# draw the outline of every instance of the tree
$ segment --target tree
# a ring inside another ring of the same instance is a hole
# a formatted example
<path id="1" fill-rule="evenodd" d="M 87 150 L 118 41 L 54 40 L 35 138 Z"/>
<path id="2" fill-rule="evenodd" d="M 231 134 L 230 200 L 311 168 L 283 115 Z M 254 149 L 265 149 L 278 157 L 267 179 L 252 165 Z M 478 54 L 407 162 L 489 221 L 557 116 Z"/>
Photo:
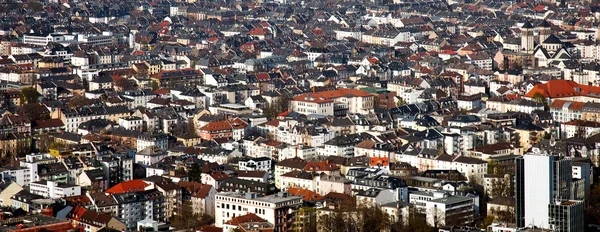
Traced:
<path id="1" fill-rule="evenodd" d="M 152 81 L 151 86 L 153 91 L 158 90 L 160 87 L 158 82 L 156 81 Z"/>
<path id="2" fill-rule="evenodd" d="M 186 130 L 188 135 L 197 135 L 196 132 L 195 124 L 194 121 L 193 117 L 192 117 L 188 118 L 188 120 Z"/>
<path id="3" fill-rule="evenodd" d="M 429 224 L 433 224 L 432 226 L 436 228 L 447 225 L 444 212 L 443 212 L 439 209 L 436 207 L 432 208 L 429 208 L 427 211 L 427 217 L 432 217 L 432 221 L 430 222 L 428 221 Z"/>
<path id="4" fill-rule="evenodd" d="M 67 147 L 65 146 L 67 145 L 61 142 L 53 142 L 49 145 L 49 149 L 59 149 Z"/>
<path id="5" fill-rule="evenodd" d="M 31 87 L 28 87 L 21 89 L 21 104 L 26 104 L 37 103 L 41 94 L 35 89 Z"/>
<path id="6" fill-rule="evenodd" d="M 194 163 L 188 173 L 188 175 L 190 179 L 190 181 L 195 182 L 200 182 L 201 180 L 201 171 L 200 167 L 198 163 Z"/>
<path id="7" fill-rule="evenodd" d="M 406 104 L 405 100 L 402 98 L 398 97 L 397 99 L 399 100 L 396 102 L 396 106 L 401 106 Z"/>
<path id="8" fill-rule="evenodd" d="M 356 205 L 356 201 L 350 201 L 345 204 L 341 204 L 340 208 L 335 210 L 325 210 L 319 212 L 317 223 L 317 230 L 327 232 L 344 232 L 349 231 L 349 232 L 372 231 L 385 231 L 390 229 L 390 220 L 387 214 L 375 205 L 367 204 Z"/>
<path id="9" fill-rule="evenodd" d="M 289 110 L 290 101 L 292 100 L 291 96 L 287 95 L 288 94 L 284 94 L 279 97 L 275 99 L 271 102 L 271 104 L 267 103 L 264 108 L 263 112 L 268 119 L 271 120 L 276 118 L 278 114 Z"/>
<path id="10" fill-rule="evenodd" d="M 36 143 L 37 145 L 37 150 L 41 152 L 48 152 L 50 147 L 50 146 L 54 141 L 53 137 L 46 133 L 42 133 L 38 138 Z"/>
<path id="11" fill-rule="evenodd" d="M 32 121 L 49 119 L 51 115 L 49 115 L 46 107 L 38 103 L 32 103 L 24 105 L 20 108 L 20 113 L 21 113 L 27 116 Z"/>
<path id="12" fill-rule="evenodd" d="M 494 222 L 495 218 L 494 216 L 490 215 L 488 215 L 484 220 L 481 226 L 481 229 L 487 229 L 487 227 L 491 225 Z"/>
<path id="13" fill-rule="evenodd" d="M 491 184 L 492 191 L 490 193 L 490 198 L 501 197 L 508 197 L 512 195 L 512 186 L 511 181 L 506 179 L 505 176 L 501 176 L 501 178 L 496 178 L 492 179 Z"/>
<path id="14" fill-rule="evenodd" d="M 129 90 L 134 88 L 135 86 L 132 81 L 126 78 L 124 78 L 120 77 L 122 78 L 118 78 L 114 81 L 114 85 L 119 88 L 123 90 Z"/>
<path id="15" fill-rule="evenodd" d="M 292 231 L 297 232 L 317 232 L 316 214 L 316 210 L 315 208 L 307 207 L 301 207 L 296 213 L 293 225 Z"/>
<path id="16" fill-rule="evenodd" d="M 537 92 L 533 95 L 532 99 L 535 103 L 536 102 L 540 104 L 543 104 L 545 109 L 547 110 L 549 108 L 548 103 L 546 97 L 541 93 Z"/>
<path id="17" fill-rule="evenodd" d="M 191 204 L 182 203 L 182 208 L 180 213 L 175 215 L 171 219 L 171 223 L 177 230 L 188 231 L 196 231 L 196 229 L 202 226 L 213 224 L 214 220 L 210 215 L 204 214 L 200 215 L 194 213 Z"/>

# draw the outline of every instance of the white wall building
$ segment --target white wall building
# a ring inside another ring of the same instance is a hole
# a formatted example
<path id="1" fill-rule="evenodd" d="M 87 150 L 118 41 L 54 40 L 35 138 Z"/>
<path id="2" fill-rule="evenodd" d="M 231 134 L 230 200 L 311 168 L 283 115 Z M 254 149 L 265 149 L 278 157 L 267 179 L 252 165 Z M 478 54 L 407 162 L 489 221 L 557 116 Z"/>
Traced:
<path id="1" fill-rule="evenodd" d="M 41 180 L 43 181 L 34 182 L 29 185 L 31 193 L 42 196 L 55 199 L 56 198 L 60 198 L 72 196 L 76 196 L 81 195 L 81 187 L 76 185 L 64 184 L 59 183 L 52 181 Z"/>
<path id="2" fill-rule="evenodd" d="M 224 193 L 218 193 L 215 198 L 215 227 L 222 227 L 225 222 L 230 220 L 234 217 L 245 215 L 249 213 L 253 213 L 259 216 L 275 226 L 275 231 L 286 231 L 291 229 L 291 223 L 286 220 L 281 220 L 282 217 L 287 218 L 294 210 L 302 205 L 302 197 L 289 196 L 285 193 L 260 197 L 256 194 L 252 193 L 243 194 L 234 192 L 226 192 Z"/>

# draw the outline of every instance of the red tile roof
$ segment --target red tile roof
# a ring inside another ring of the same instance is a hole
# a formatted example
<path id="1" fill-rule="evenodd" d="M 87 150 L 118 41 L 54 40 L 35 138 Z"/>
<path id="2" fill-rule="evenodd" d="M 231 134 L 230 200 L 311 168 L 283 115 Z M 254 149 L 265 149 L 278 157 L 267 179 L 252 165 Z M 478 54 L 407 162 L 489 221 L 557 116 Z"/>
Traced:
<path id="1" fill-rule="evenodd" d="M 185 189 L 191 193 L 192 197 L 203 198 L 205 198 L 213 187 L 212 185 L 204 184 L 198 182 L 178 181 L 177 185 Z"/>
<path id="2" fill-rule="evenodd" d="M 295 196 L 300 196 L 304 198 L 301 200 L 308 201 L 320 201 L 324 199 L 323 196 L 320 195 L 310 190 L 301 188 L 290 188 L 286 191 L 289 193 Z"/>
<path id="3" fill-rule="evenodd" d="M 45 120 L 35 120 L 34 123 L 33 129 L 47 128 L 54 127 L 60 127 L 64 126 L 64 123 L 59 119 L 49 119 Z"/>
<path id="4" fill-rule="evenodd" d="M 146 187 L 150 186 L 149 184 L 140 179 L 136 179 L 128 181 L 122 182 L 118 184 L 107 190 L 106 189 L 106 193 L 115 194 L 121 193 L 132 192 L 144 191 Z"/>
<path id="5" fill-rule="evenodd" d="M 540 83 L 535 85 L 525 96 L 531 98 L 537 93 L 541 94 L 547 98 L 556 98 L 576 96 L 582 96 L 599 97 L 600 93 L 600 87 L 597 86 L 581 85 L 574 81 L 566 80 L 551 80 L 544 84 Z"/>
<path id="6" fill-rule="evenodd" d="M 335 164 L 331 163 L 329 163 L 329 161 L 325 160 L 327 161 L 312 162 L 308 162 L 304 168 L 304 170 L 309 171 L 327 171 L 338 170 L 341 168 Z"/>
<path id="7" fill-rule="evenodd" d="M 227 130 L 231 130 L 234 128 L 226 121 L 214 121 L 216 122 L 211 122 L 204 126 L 199 129 L 202 131 L 208 131 L 210 132 Z"/>
<path id="8" fill-rule="evenodd" d="M 568 125 L 574 126 L 589 127 L 596 128 L 600 127 L 600 122 L 591 121 L 577 120 L 572 120 L 567 122 L 566 122 L 563 124 Z"/>
<path id="9" fill-rule="evenodd" d="M 255 214 L 251 213 L 245 215 L 234 217 L 230 220 L 224 223 L 224 224 L 231 225 L 238 225 L 242 223 L 253 222 L 266 222 L 266 220 L 260 217 Z"/>
<path id="10" fill-rule="evenodd" d="M 217 172 L 209 174 L 214 180 L 219 181 L 225 180 L 231 178 L 229 175 L 223 172 Z"/>

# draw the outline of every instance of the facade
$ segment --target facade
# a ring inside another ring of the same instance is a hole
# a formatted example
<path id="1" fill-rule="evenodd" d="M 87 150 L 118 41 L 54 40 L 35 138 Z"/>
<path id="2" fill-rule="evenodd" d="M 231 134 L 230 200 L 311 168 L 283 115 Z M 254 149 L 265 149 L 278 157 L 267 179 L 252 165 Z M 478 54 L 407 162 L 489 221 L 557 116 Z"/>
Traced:
<path id="1" fill-rule="evenodd" d="M 274 231 L 286 231 L 292 227 L 293 212 L 301 206 L 302 202 L 302 198 L 300 197 L 290 196 L 285 193 L 283 193 L 261 197 L 254 193 L 248 193 L 244 194 L 232 192 L 225 192 L 216 194 L 216 199 L 215 226 L 219 227 L 223 227 L 224 223 L 235 217 L 250 213 L 254 213 L 274 225 L 275 229 Z"/>
<path id="2" fill-rule="evenodd" d="M 561 202 L 569 200 L 572 186 L 572 166 L 570 160 L 562 159 L 556 156 L 538 153 L 529 153 L 516 160 L 516 210 L 517 226 L 522 227 L 530 225 L 534 225 L 541 228 L 549 228 L 551 221 L 549 209 L 564 210 L 556 206 L 549 207 L 557 202 Z"/>
<path id="3" fill-rule="evenodd" d="M 375 96 L 365 91 L 350 89 L 337 89 L 339 90 L 334 90 L 304 94 L 294 97 L 291 103 L 291 109 L 301 114 L 309 115 L 312 114 L 330 116 L 342 116 L 351 113 L 359 113 L 364 114 L 375 108 Z"/>
<path id="4" fill-rule="evenodd" d="M 75 185 L 64 184 L 51 181 L 41 180 L 43 181 L 31 182 L 29 186 L 31 193 L 50 198 L 60 198 L 72 196 L 76 196 L 81 195 L 81 186 Z"/>

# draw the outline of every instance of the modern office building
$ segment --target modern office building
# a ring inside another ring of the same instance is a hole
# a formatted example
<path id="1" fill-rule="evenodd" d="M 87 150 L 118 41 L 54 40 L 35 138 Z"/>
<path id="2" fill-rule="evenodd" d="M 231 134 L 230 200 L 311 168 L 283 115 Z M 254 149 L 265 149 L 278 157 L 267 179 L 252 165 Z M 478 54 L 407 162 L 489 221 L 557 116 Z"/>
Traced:
<path id="1" fill-rule="evenodd" d="M 516 223 L 518 228 L 528 227 L 549 228 L 557 226 L 560 228 L 568 228 L 565 230 L 561 229 L 557 231 L 577 231 L 576 229 L 583 225 L 583 221 L 579 222 L 579 217 L 583 217 L 583 212 L 578 210 L 576 201 L 571 201 L 572 185 L 572 167 L 571 160 L 552 155 L 537 153 L 529 153 L 516 160 Z M 580 212 L 582 215 L 575 215 Z"/>

